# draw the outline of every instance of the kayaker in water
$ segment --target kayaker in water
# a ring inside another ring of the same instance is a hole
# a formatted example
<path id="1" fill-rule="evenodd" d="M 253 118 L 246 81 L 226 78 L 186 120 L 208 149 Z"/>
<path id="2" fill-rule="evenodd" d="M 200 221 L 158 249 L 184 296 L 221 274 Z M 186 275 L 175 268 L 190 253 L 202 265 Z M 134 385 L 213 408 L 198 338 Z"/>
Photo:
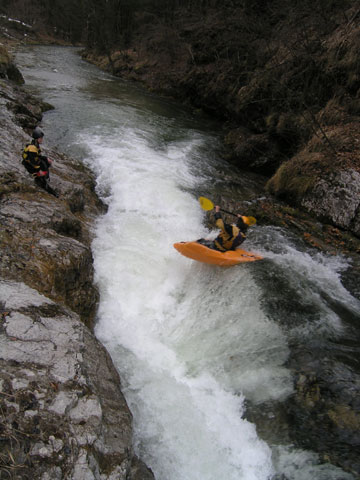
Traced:
<path id="1" fill-rule="evenodd" d="M 49 185 L 50 178 L 49 177 L 49 169 L 52 163 L 50 159 L 42 154 L 40 146 L 42 144 L 44 133 L 39 127 L 36 127 L 32 134 L 33 141 L 25 146 L 22 156 L 23 160 L 22 163 L 29 173 L 33 176 L 35 183 L 45 190 L 49 193 L 57 197 L 60 195 Z"/>
<path id="2" fill-rule="evenodd" d="M 250 225 L 246 224 L 247 218 L 238 214 L 238 219 L 236 224 L 228 224 L 223 221 L 220 211 L 220 206 L 216 205 L 215 208 L 215 226 L 221 230 L 219 234 L 214 240 L 200 239 L 196 241 L 210 248 L 223 252 L 230 250 L 234 250 L 242 244 L 246 238 L 246 233 Z"/>

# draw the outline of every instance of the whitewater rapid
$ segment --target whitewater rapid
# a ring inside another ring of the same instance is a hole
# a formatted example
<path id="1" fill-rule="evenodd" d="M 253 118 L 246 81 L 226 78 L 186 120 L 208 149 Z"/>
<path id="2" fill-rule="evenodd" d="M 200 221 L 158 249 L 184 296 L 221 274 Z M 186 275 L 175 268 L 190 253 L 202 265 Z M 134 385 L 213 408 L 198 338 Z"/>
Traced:
<path id="1" fill-rule="evenodd" d="M 94 245 L 96 280 L 102 294 L 96 334 L 111 352 L 122 373 L 126 397 L 134 414 L 137 445 L 143 457 L 153 468 L 158 479 L 240 478 L 265 479 L 272 471 L 270 448 L 257 437 L 254 426 L 242 418 L 244 399 L 240 391 L 234 392 L 224 368 L 241 336 L 246 343 L 251 337 L 249 324 L 265 331 L 269 324 L 256 303 L 256 287 L 245 270 L 221 270 L 194 263 L 180 256 L 172 246 L 175 241 L 197 238 L 208 233 L 203 225 L 203 213 L 195 198 L 186 191 L 198 183 L 189 170 L 192 150 L 197 148 L 199 138 L 177 143 L 162 151 L 154 151 L 146 139 L 130 129 L 119 136 L 113 131 L 108 139 L 92 136 L 86 140 L 94 159 L 101 157 L 101 170 L 98 175 L 99 189 L 108 195 L 109 211 L 98 223 Z M 266 337 L 279 337 L 280 332 L 276 329 Z"/>
<path id="2" fill-rule="evenodd" d="M 208 192 L 221 172 L 214 154 L 218 139 L 212 127 L 199 127 L 199 121 L 180 108 L 119 81 L 82 62 L 72 50 L 45 48 L 23 52 L 24 74 L 33 87 L 41 91 L 42 97 L 57 107 L 43 119 L 47 142 L 81 159 L 95 174 L 98 194 L 108 206 L 108 212 L 96 221 L 93 249 L 96 282 L 101 296 L 95 333 L 109 351 L 122 380 L 122 387 L 134 418 L 134 445 L 137 453 L 153 471 L 157 480 L 269 480 L 274 473 L 286 475 L 289 480 L 335 480 L 353 478 L 330 465 L 320 465 L 317 454 L 296 449 L 286 444 L 266 444 L 259 436 L 254 425 L 244 418 L 248 400 L 255 404 L 284 399 L 293 392 L 292 373 L 285 367 L 291 339 L 315 334 L 335 338 L 344 328 L 341 320 L 323 299 L 323 292 L 330 292 L 336 300 L 356 309 L 359 305 L 341 285 L 340 272 L 347 267 L 347 260 L 340 257 L 333 258 L 307 251 L 277 228 L 257 226 L 250 234 L 246 247 L 263 255 L 266 260 L 229 268 L 204 265 L 181 256 L 173 247 L 174 242 L 215 235 L 206 228 L 197 197 Z M 295 299 L 313 306 L 317 313 L 315 320 L 300 315 L 295 325 L 285 327 L 284 319 L 268 311 L 269 296 L 274 294 L 279 302 L 286 292 L 273 292 L 270 287 L 278 277 L 282 279 Z M 226 180 L 222 179 L 218 189 L 225 188 Z"/>

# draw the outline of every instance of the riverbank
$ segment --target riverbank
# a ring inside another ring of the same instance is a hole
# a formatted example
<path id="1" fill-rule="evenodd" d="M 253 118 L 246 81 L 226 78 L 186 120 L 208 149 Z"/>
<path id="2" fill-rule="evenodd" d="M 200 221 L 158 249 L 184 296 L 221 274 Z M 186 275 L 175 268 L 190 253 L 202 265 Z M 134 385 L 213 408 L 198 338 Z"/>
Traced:
<path id="1" fill-rule="evenodd" d="M 30 479 L 93 478 L 137 480 L 152 479 L 152 474 L 134 455 L 132 443 L 132 415 L 121 392 L 120 379 L 107 352 L 92 333 L 99 296 L 93 282 L 93 262 L 91 248 L 94 221 L 106 210 L 94 192 L 95 182 L 93 176 L 83 165 L 61 153 L 46 149 L 46 135 L 44 152 L 54 161 L 51 170 L 51 185 L 60 193 L 57 199 L 36 185 L 21 163 L 21 154 L 25 144 L 31 140 L 29 134 L 40 121 L 43 113 L 51 107 L 27 94 L 18 86 L 4 77 L 0 81 L 0 146 L 1 152 L 0 179 L 0 247 L 2 253 L 0 263 L 0 314 L 1 318 L 0 341 L 0 375 L 1 435 L 0 477 Z M 15 65 L 9 65 L 3 72 L 14 71 Z"/>

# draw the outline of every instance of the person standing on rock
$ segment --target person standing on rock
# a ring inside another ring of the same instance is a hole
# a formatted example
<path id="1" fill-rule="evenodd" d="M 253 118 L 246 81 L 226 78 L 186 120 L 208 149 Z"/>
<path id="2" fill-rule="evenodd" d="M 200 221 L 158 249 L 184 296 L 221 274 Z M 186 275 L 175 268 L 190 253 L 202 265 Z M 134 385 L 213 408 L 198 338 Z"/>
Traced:
<path id="1" fill-rule="evenodd" d="M 52 161 L 47 157 L 41 154 L 41 150 L 40 145 L 42 144 L 44 133 L 39 127 L 36 127 L 32 134 L 33 141 L 25 146 L 22 156 L 23 160 L 22 163 L 29 173 L 34 177 L 35 183 L 57 198 L 59 195 L 49 184 L 50 178 L 49 173 L 49 169 L 52 163 Z"/>

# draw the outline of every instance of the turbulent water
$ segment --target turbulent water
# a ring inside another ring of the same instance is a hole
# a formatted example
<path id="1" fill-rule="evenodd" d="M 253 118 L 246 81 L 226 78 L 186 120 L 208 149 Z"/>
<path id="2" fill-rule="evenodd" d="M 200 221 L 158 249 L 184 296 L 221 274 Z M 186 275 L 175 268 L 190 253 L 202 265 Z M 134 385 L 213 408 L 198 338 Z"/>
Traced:
<path id="1" fill-rule="evenodd" d="M 152 95 L 112 77 L 83 62 L 74 49 L 54 47 L 29 47 L 18 52 L 17 61 L 25 77 L 27 87 L 57 108 L 45 115 L 42 124 L 46 133 L 43 146 L 56 147 L 83 160 L 96 173 L 98 193 L 108 205 L 108 213 L 98 220 L 93 248 L 97 284 L 101 295 L 96 334 L 109 350 L 122 379 L 123 389 L 134 417 L 136 451 L 153 471 L 157 480 L 265 480 L 284 473 L 289 480 L 352 479 L 349 475 L 330 465 L 321 465 L 315 453 L 298 450 L 276 437 L 267 443 L 258 436 L 255 425 L 243 418 L 247 402 L 257 405 L 286 398 L 292 391 L 291 373 L 285 366 L 291 341 L 316 335 L 336 339 L 347 326 L 325 299 L 327 294 L 337 303 L 357 310 L 359 304 L 342 286 L 339 275 L 347 266 L 347 259 L 316 254 L 278 228 L 257 226 L 250 234 L 245 247 L 263 255 L 266 260 L 230 268 L 207 266 L 182 257 L 172 246 L 174 242 L 214 235 L 207 230 L 197 197 L 227 188 L 229 169 L 217 161 L 218 125 L 204 118 L 197 118 L 180 106 Z M 244 191 L 254 198 L 256 191 L 248 192 L 248 185 L 256 185 L 256 177 L 242 176 Z M 301 303 L 310 304 L 314 314 L 310 316 L 295 307 Z M 285 320 L 290 316 L 297 319 L 290 326 Z M 284 306 L 278 309 L 271 308 L 277 301 Z M 280 283 L 287 288 L 275 288 Z"/>

